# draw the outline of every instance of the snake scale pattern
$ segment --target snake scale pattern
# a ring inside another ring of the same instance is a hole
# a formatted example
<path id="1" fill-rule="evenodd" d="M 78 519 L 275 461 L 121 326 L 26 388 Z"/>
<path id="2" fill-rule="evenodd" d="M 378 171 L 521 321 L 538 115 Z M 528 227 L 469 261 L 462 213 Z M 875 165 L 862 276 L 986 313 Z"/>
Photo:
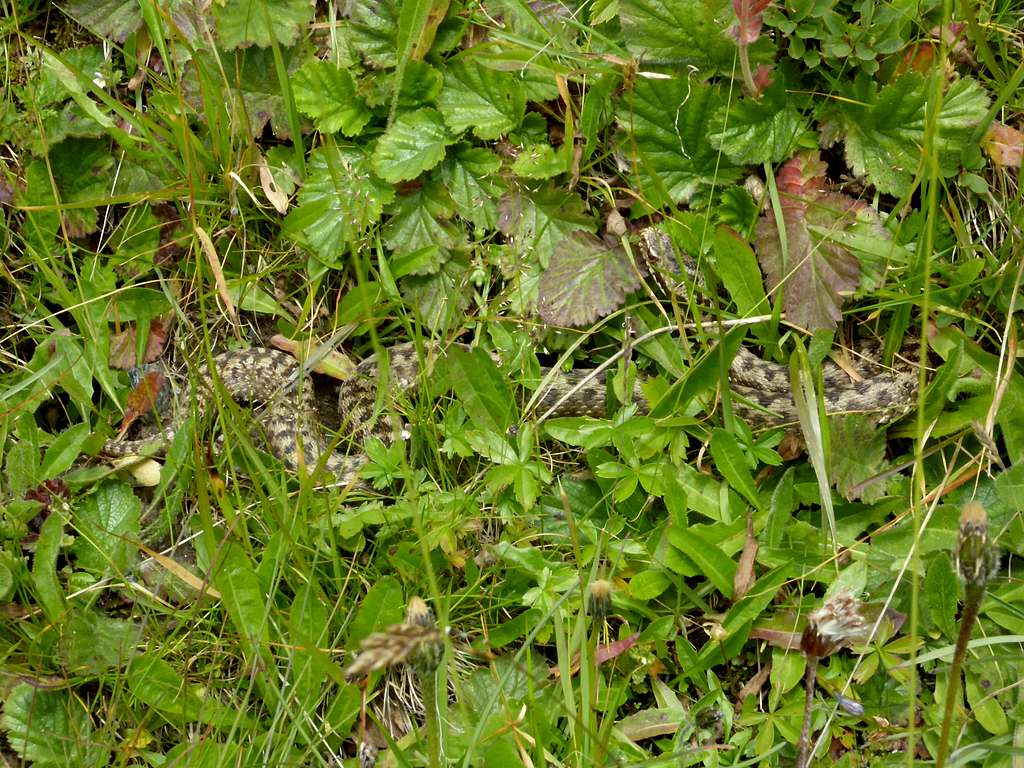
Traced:
<path id="1" fill-rule="evenodd" d="M 356 447 L 349 453 L 332 449 L 332 443 L 324 438 L 313 392 L 307 380 L 299 381 L 300 364 L 285 352 L 260 347 L 218 354 L 213 360 L 222 391 L 240 403 L 263 403 L 259 418 L 271 451 L 291 471 L 311 471 L 321 463 L 328 483 L 353 484 L 367 459 L 359 447 L 363 439 L 375 435 L 389 441 L 394 433 L 389 419 L 376 416 L 380 375 L 377 361 L 373 357 L 357 365 L 355 376 L 339 385 L 338 407 L 343 432 Z M 916 394 L 918 377 L 915 367 L 905 361 L 916 345 L 911 344 L 904 350 L 904 360 L 887 369 L 878 362 L 878 346 L 867 344 L 850 353 L 845 370 L 829 360 L 823 364 L 822 391 L 826 414 L 857 412 L 871 414 L 880 422 L 898 417 L 908 410 Z M 787 366 L 766 362 L 745 348 L 740 350 L 731 366 L 729 376 L 735 411 L 755 426 L 794 425 L 797 421 Z M 552 415 L 605 415 L 606 386 L 602 376 L 587 377 L 587 371 L 545 373 L 548 384 L 537 406 L 538 414 L 551 410 Z M 420 376 L 419 358 L 414 344 L 404 344 L 387 348 L 389 363 L 388 390 L 398 393 L 413 392 Z M 170 443 L 181 424 L 170 422 L 156 435 L 136 440 L 107 442 L 105 453 L 121 456 L 159 451 Z M 218 390 L 210 371 L 201 371 L 196 399 L 200 413 Z M 633 397 L 643 411 L 647 405 L 638 384 Z"/>

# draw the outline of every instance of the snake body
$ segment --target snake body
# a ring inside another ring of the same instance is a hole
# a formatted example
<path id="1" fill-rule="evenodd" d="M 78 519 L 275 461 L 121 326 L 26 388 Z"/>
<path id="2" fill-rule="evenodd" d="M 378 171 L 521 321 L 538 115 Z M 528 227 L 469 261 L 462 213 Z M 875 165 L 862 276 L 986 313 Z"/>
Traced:
<path id="1" fill-rule="evenodd" d="M 355 375 L 339 384 L 338 407 L 343 432 L 356 446 L 349 454 L 332 448 L 332 443 L 324 438 L 311 383 L 301 375 L 301 364 L 285 352 L 264 347 L 221 353 L 213 358 L 213 369 L 200 372 L 196 397 L 197 411 L 202 412 L 219 390 L 239 402 L 264 404 L 259 420 L 265 430 L 270 450 L 290 471 L 312 471 L 320 465 L 330 482 L 346 485 L 354 482 L 367 459 L 359 446 L 367 438 L 375 435 L 389 441 L 394 431 L 389 421 L 378 414 L 378 390 L 382 382 L 379 363 L 374 356 L 356 366 Z M 912 365 L 883 366 L 878 362 L 877 348 L 867 344 L 853 353 L 845 369 L 828 360 L 822 366 L 822 395 L 827 415 L 853 412 L 873 414 L 879 423 L 903 414 L 914 400 L 918 377 Z M 796 425 L 797 421 L 787 366 L 765 361 L 746 349 L 741 349 L 731 364 L 729 378 L 736 411 L 754 426 Z M 545 373 L 546 387 L 537 405 L 538 412 L 559 416 L 574 415 L 606 416 L 606 387 L 603 378 L 582 371 Z M 389 391 L 412 392 L 420 376 L 420 360 L 414 344 L 404 344 L 387 348 Z M 162 431 L 149 437 L 126 441 L 107 441 L 105 452 L 112 455 L 134 455 L 162 449 L 172 441 L 181 424 L 171 421 Z M 638 382 L 632 397 L 642 411 L 648 406 Z"/>

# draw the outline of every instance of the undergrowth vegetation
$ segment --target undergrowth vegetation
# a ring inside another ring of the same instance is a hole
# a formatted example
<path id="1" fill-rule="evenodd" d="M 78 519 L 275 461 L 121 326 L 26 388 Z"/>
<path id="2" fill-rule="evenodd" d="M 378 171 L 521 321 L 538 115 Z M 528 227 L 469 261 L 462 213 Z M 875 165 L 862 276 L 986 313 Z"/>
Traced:
<path id="1" fill-rule="evenodd" d="M 0 606 L 0 749 L 8 766 L 581 766 L 1014 764 L 1024 756 L 1024 611 L 1013 565 L 1024 544 L 1024 377 L 1018 354 L 1024 216 L 1019 185 L 1024 33 L 1014 1 L 595 0 L 583 3 L 437 0 L 69 0 L 60 4 L 0 0 Z M 200 408 L 196 386 L 219 352 L 275 345 L 296 355 L 325 389 L 353 374 L 353 363 L 412 342 L 423 371 L 414 386 L 380 375 L 373 408 L 397 422 L 395 440 L 352 440 L 336 407 L 319 409 L 340 450 L 366 459 L 357 482 L 333 483 L 321 466 L 291 473 L 269 449 L 250 404 L 235 402 L 219 380 Z M 740 391 L 736 361 L 772 361 L 796 409 L 786 426 L 766 418 L 757 387 Z M 604 416 L 564 415 L 545 393 L 591 371 Z M 854 412 L 876 375 L 902 382 L 882 413 L 825 414 L 833 390 L 849 391 Z M 169 424 L 178 430 L 159 455 L 115 459 L 111 440 L 157 433 Z"/>

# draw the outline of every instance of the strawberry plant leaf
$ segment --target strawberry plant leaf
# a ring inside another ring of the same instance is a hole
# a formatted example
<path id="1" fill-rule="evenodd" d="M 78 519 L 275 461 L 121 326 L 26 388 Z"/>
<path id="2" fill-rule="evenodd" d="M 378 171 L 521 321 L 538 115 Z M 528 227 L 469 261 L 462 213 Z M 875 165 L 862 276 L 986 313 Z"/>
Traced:
<path id="1" fill-rule="evenodd" d="M 687 202 L 699 192 L 714 185 L 726 184 L 738 177 L 740 169 L 724 160 L 708 138 L 710 115 L 726 106 L 719 88 L 701 83 L 689 78 L 672 77 L 668 79 L 639 79 L 617 115 L 617 122 L 624 132 L 619 149 L 633 161 L 637 185 L 651 206 L 656 207 Z"/>
<path id="2" fill-rule="evenodd" d="M 499 216 L 498 227 L 507 237 L 512 248 L 508 258 L 513 259 L 515 255 L 530 254 L 536 263 L 546 266 L 557 245 L 567 237 L 579 230 L 590 230 L 593 226 L 593 220 L 584 214 L 584 201 L 574 194 L 565 192 L 552 184 L 535 191 L 516 189 L 504 196 L 498 204 Z"/>
<path id="3" fill-rule="evenodd" d="M 432 249 L 435 255 L 428 269 L 420 268 L 402 272 L 402 274 L 428 274 L 434 272 L 449 252 L 464 240 L 461 231 L 449 221 L 454 212 L 453 204 L 445 189 L 438 182 L 430 181 L 414 193 L 400 199 L 392 217 L 384 227 L 383 234 L 388 247 L 394 254 L 406 254 L 428 248 Z"/>
<path id="4" fill-rule="evenodd" d="M 93 742 L 93 730 L 87 707 L 68 690 L 47 690 L 23 681 L 13 688 L 6 696 L 0 725 L 7 735 L 7 742 L 12 750 L 24 760 L 40 766 L 106 765 L 109 758 L 109 750 Z"/>
<path id="5" fill-rule="evenodd" d="M 842 293 L 852 293 L 859 285 L 860 265 L 856 256 L 829 234 L 851 230 L 860 219 L 867 221 L 877 220 L 877 213 L 865 203 L 838 193 L 826 191 L 825 164 L 816 153 L 802 153 L 780 167 L 777 178 L 788 249 L 784 252 L 774 216 L 769 213 L 762 217 L 756 230 L 758 257 L 767 277 L 771 292 L 783 285 L 783 306 L 790 322 L 811 330 L 834 328 L 841 317 Z"/>
<path id="6" fill-rule="evenodd" d="M 725 20 L 733 18 L 729 0 L 621 0 L 619 15 L 627 47 L 634 54 L 648 61 L 675 66 L 695 66 L 703 70 L 730 71 L 737 46 L 726 36 Z"/>
<path id="7" fill-rule="evenodd" d="M 218 34 L 218 42 L 223 49 L 228 50 L 255 45 L 262 48 L 272 46 L 275 42 L 283 46 L 290 46 L 296 43 L 304 27 L 312 20 L 315 3 L 311 0 L 228 0 L 212 4 L 212 10 Z"/>
<path id="8" fill-rule="evenodd" d="M 349 72 L 328 61 L 311 60 L 298 70 L 292 80 L 293 94 L 297 108 L 312 119 L 316 128 L 325 133 L 341 132 L 350 137 L 360 133 L 372 116 L 364 100 L 356 92 L 356 83 Z"/>
<path id="9" fill-rule="evenodd" d="M 353 48 L 360 53 L 365 61 L 372 66 L 378 68 L 394 67 L 397 63 L 397 51 L 399 4 L 396 0 L 355 0 L 347 6 L 351 20 L 350 35 Z"/>
<path id="10" fill-rule="evenodd" d="M 337 260 L 347 245 L 354 243 L 379 218 L 386 204 L 394 200 L 394 192 L 391 186 L 380 180 L 373 172 L 367 154 L 355 148 L 326 145 L 313 151 L 307 164 L 307 176 L 303 187 L 298 196 L 299 206 L 285 219 L 285 228 L 295 236 L 301 233 L 309 246 L 323 263 L 340 268 L 342 264 Z"/>
<path id="11" fill-rule="evenodd" d="M 798 145 L 808 148 L 817 147 L 817 138 L 809 131 L 808 122 L 788 99 L 784 82 L 780 79 L 764 92 L 761 99 L 742 98 L 729 108 L 722 108 L 716 112 L 708 135 L 711 145 L 725 153 L 734 163 L 741 165 L 761 164 L 766 162 L 777 163 L 791 156 Z"/>
<path id="12" fill-rule="evenodd" d="M 445 72 L 445 84 L 438 98 L 438 106 L 451 130 L 458 133 L 470 129 L 480 139 L 496 139 L 517 127 L 524 116 L 526 102 L 522 87 L 515 74 L 487 69 L 474 60 L 460 59 L 450 63 Z"/>
<path id="13" fill-rule="evenodd" d="M 640 278 L 626 253 L 619 247 L 611 248 L 599 238 L 588 232 L 576 232 L 558 245 L 542 278 L 539 295 L 539 310 L 542 318 L 547 324 L 557 326 L 586 326 L 620 307 L 626 296 L 641 285 Z"/>
<path id="14" fill-rule="evenodd" d="M 142 23 L 142 16 L 139 4 L 136 0 L 72 0 L 65 5 L 67 12 L 75 21 L 93 32 L 98 36 L 119 43 L 124 43 L 131 34 L 138 30 Z"/>
<path id="15" fill-rule="evenodd" d="M 856 174 L 866 177 L 881 192 L 901 196 L 908 193 L 923 157 L 921 148 L 926 146 L 929 117 L 928 101 L 933 90 L 931 79 L 912 72 L 878 90 L 874 81 L 864 75 L 857 79 L 848 98 L 835 100 L 827 113 L 823 114 L 825 141 L 842 138 L 845 142 L 846 159 Z M 962 153 L 987 110 L 988 98 L 981 86 L 971 78 L 962 78 L 953 82 L 945 93 L 935 127 L 934 148 L 940 170 L 947 178 L 955 175 L 960 167 Z M 946 77 L 939 72 L 931 77 Z"/>
<path id="16" fill-rule="evenodd" d="M 498 224 L 498 199 L 505 190 L 505 185 L 497 178 L 497 172 L 501 165 L 500 159 L 491 151 L 483 148 L 473 148 L 465 144 L 459 146 L 454 152 L 450 152 L 440 170 L 442 180 L 456 206 L 459 215 L 478 227 L 486 229 L 496 229 Z"/>
<path id="17" fill-rule="evenodd" d="M 887 443 L 885 434 L 870 417 L 860 414 L 848 414 L 830 418 L 831 471 L 836 490 L 849 501 L 860 500 L 867 503 L 873 503 L 886 496 L 890 489 L 895 476 L 888 481 L 878 481 L 859 488 L 862 482 L 885 471 L 891 465 L 885 458 Z"/>
<path id="18" fill-rule="evenodd" d="M 448 137 L 441 115 L 434 109 L 426 108 L 399 116 L 390 126 L 378 142 L 374 154 L 374 168 L 380 177 L 392 183 L 414 179 L 443 160 Z"/>

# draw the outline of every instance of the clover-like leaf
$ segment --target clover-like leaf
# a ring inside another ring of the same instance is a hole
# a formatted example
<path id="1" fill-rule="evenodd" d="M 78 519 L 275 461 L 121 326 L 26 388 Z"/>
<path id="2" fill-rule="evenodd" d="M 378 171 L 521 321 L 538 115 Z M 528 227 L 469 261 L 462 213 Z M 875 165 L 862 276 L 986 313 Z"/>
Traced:
<path id="1" fill-rule="evenodd" d="M 908 193 L 923 157 L 922 148 L 930 143 L 942 174 L 949 178 L 959 171 L 962 151 L 987 111 L 988 97 L 978 83 L 968 77 L 954 81 L 944 95 L 934 128 L 934 135 L 929 139 L 929 100 L 934 91 L 931 79 L 910 73 L 878 90 L 873 80 L 865 76 L 858 77 L 849 98 L 835 100 L 833 109 L 825 115 L 825 139 L 845 139 L 846 159 L 856 174 L 865 176 L 881 192 L 900 196 Z M 944 73 L 938 72 L 930 77 L 944 77 Z"/>
<path id="2" fill-rule="evenodd" d="M 619 16 L 628 49 L 646 61 L 677 66 L 692 65 L 704 70 L 730 71 L 736 46 L 727 36 L 727 21 L 733 17 L 729 0 L 621 0 Z"/>
<path id="3" fill-rule="evenodd" d="M 374 168 L 380 177 L 392 183 L 414 179 L 443 160 L 448 136 L 441 116 L 435 109 L 425 108 L 398 117 L 379 140 L 374 153 Z"/>
<path id="4" fill-rule="evenodd" d="M 354 136 L 360 133 L 372 116 L 364 100 L 356 92 L 356 83 L 349 72 L 331 62 L 319 60 L 311 60 L 298 70 L 292 80 L 293 93 L 296 105 L 302 112 L 312 118 L 317 129 L 325 133 L 341 132 L 347 136 Z"/>
<path id="5" fill-rule="evenodd" d="M 227 50 L 255 45 L 264 48 L 272 46 L 275 42 L 283 46 L 291 46 L 298 40 L 303 27 L 312 21 L 315 3 L 311 0 L 228 0 L 212 4 L 212 10 L 217 29 L 220 46 Z"/>
<path id="6" fill-rule="evenodd" d="M 455 132 L 471 129 L 476 136 L 482 139 L 496 139 L 517 127 L 522 119 L 525 111 L 525 96 L 516 74 L 484 68 L 474 60 L 460 59 L 449 64 L 445 72 L 445 85 L 438 99 L 438 105 L 448 126 Z"/>
<path id="7" fill-rule="evenodd" d="M 298 196 L 299 205 L 285 220 L 286 229 L 294 234 L 301 233 L 318 258 L 329 266 L 342 266 L 339 257 L 347 246 L 356 241 L 379 218 L 385 205 L 395 198 L 393 188 L 374 175 L 367 154 L 355 148 L 326 145 L 313 151 L 307 164 L 307 174 L 303 187 Z"/>
<path id="8" fill-rule="evenodd" d="M 839 236 L 863 222 L 877 221 L 877 213 L 865 203 L 841 194 L 827 191 L 824 176 L 826 165 L 816 153 L 802 153 L 780 167 L 776 181 L 780 193 L 782 214 L 788 248 L 784 251 L 774 216 L 769 213 L 762 217 L 757 226 L 758 257 L 772 290 L 783 286 L 783 305 L 789 322 L 809 329 L 834 328 L 841 317 L 842 294 L 854 291 L 859 286 L 860 266 L 858 259 L 839 242 Z M 879 228 L 879 236 L 886 237 L 885 230 Z"/>
<path id="9" fill-rule="evenodd" d="M 718 88 L 706 85 L 686 76 L 674 77 L 667 79 L 638 79 L 632 93 L 628 94 L 616 118 L 624 132 L 619 151 L 633 161 L 637 185 L 647 201 L 655 208 L 687 201 L 700 191 L 717 184 L 726 184 L 738 177 L 740 169 L 725 160 L 708 139 L 709 124 L 713 113 L 724 107 L 726 102 Z"/>
<path id="10" fill-rule="evenodd" d="M 640 277 L 624 250 L 619 247 L 610 247 L 599 238 L 589 232 L 576 232 L 558 245 L 545 272 L 540 286 L 539 309 L 542 319 L 550 325 L 565 326 L 586 326 L 620 307 L 626 296 L 641 285 Z"/>

